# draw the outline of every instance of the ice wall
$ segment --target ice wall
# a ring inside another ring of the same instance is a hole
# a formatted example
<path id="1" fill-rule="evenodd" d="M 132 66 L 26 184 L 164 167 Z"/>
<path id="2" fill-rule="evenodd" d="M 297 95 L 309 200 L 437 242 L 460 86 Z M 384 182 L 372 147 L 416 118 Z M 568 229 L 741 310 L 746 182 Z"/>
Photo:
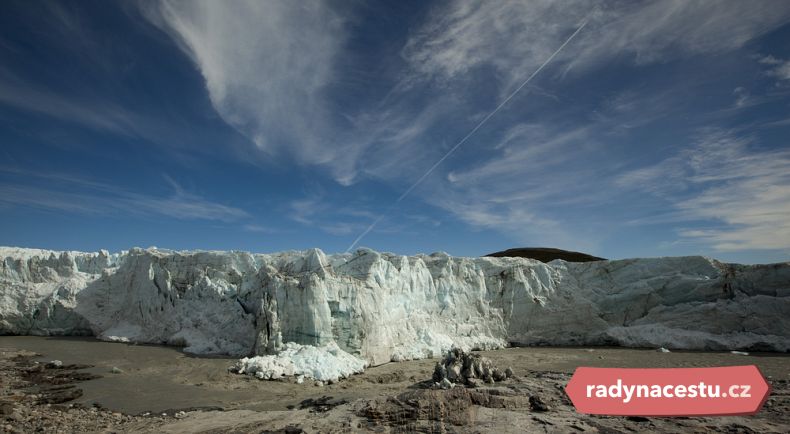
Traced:
<path id="1" fill-rule="evenodd" d="M 754 349 L 790 351 L 790 264 L 748 266 L 724 264 L 701 256 L 574 263 L 555 261 L 549 264 L 522 258 L 459 258 L 443 254 L 400 256 L 362 249 L 352 254 L 326 255 L 318 249 L 262 255 L 243 252 L 182 252 L 134 249 L 116 254 L 65 252 L 0 247 L 0 334 L 66 335 L 91 334 L 103 339 L 185 346 L 186 352 L 240 355 L 278 353 L 289 342 L 304 345 L 337 347 L 374 365 L 396 360 L 435 356 L 454 345 L 469 348 L 495 348 L 511 344 L 587 345 L 606 344 L 712 350 Z"/>

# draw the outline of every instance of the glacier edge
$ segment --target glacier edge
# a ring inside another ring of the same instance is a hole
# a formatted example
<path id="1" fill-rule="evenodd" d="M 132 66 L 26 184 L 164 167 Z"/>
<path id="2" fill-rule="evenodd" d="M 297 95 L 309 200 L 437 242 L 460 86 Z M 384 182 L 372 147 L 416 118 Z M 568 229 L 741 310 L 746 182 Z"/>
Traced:
<path id="1" fill-rule="evenodd" d="M 613 345 L 705 350 L 790 350 L 790 263 L 751 266 L 722 263 L 705 257 L 674 257 L 576 263 L 556 261 L 547 264 L 523 258 L 462 258 L 442 254 L 403 256 L 362 249 L 350 254 L 327 255 L 317 249 L 266 254 L 207 251 L 175 251 L 137 248 L 114 254 L 104 251 L 89 253 L 0 247 L 0 334 L 93 335 L 105 340 L 176 345 L 196 354 L 274 355 L 294 345 L 334 348 L 372 365 L 395 361 L 438 356 L 454 345 L 467 349 L 490 349 L 513 345 Z"/>

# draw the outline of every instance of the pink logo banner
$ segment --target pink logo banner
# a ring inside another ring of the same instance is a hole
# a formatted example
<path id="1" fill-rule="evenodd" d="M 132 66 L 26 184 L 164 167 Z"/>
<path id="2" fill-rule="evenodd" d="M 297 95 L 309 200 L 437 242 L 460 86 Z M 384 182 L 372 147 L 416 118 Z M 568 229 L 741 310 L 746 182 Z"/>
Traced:
<path id="1" fill-rule="evenodd" d="M 748 415 L 757 413 L 769 396 L 770 386 L 755 365 L 729 367 L 645 369 L 578 367 L 565 389 L 578 412 L 590 414 L 633 416 L 681 416 Z"/>

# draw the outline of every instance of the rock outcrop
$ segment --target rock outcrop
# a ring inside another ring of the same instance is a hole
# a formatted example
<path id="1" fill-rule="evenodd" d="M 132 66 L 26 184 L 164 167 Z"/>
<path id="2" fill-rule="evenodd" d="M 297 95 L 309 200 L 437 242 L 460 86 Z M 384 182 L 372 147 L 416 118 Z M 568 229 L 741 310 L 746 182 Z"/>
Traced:
<path id="1" fill-rule="evenodd" d="M 436 364 L 432 378 L 434 388 L 450 389 L 458 384 L 477 387 L 485 383 L 492 384 L 496 382 L 503 381 L 513 376 L 512 368 L 501 369 L 493 365 L 491 360 L 479 354 L 469 353 L 457 348 L 453 348 Z"/>
<path id="2" fill-rule="evenodd" d="M 533 259 L 546 263 L 559 259 L 569 262 L 583 262 L 602 261 L 607 259 L 583 253 L 553 248 L 533 247 L 525 247 L 523 248 L 514 248 L 488 254 L 489 257 L 517 257 Z"/>

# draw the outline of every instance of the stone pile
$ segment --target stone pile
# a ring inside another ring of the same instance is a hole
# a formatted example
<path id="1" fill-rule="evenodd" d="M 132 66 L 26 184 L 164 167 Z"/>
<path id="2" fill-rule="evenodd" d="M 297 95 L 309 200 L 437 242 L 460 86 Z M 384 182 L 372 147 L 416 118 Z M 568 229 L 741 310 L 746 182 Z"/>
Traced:
<path id="1" fill-rule="evenodd" d="M 491 360 L 478 354 L 469 353 L 457 348 L 452 348 L 435 367 L 432 379 L 434 383 L 434 388 L 451 389 L 457 384 L 461 384 L 473 387 L 477 387 L 485 383 L 492 384 L 496 382 L 503 381 L 513 376 L 513 370 L 509 367 L 503 370 L 494 366 Z"/>

